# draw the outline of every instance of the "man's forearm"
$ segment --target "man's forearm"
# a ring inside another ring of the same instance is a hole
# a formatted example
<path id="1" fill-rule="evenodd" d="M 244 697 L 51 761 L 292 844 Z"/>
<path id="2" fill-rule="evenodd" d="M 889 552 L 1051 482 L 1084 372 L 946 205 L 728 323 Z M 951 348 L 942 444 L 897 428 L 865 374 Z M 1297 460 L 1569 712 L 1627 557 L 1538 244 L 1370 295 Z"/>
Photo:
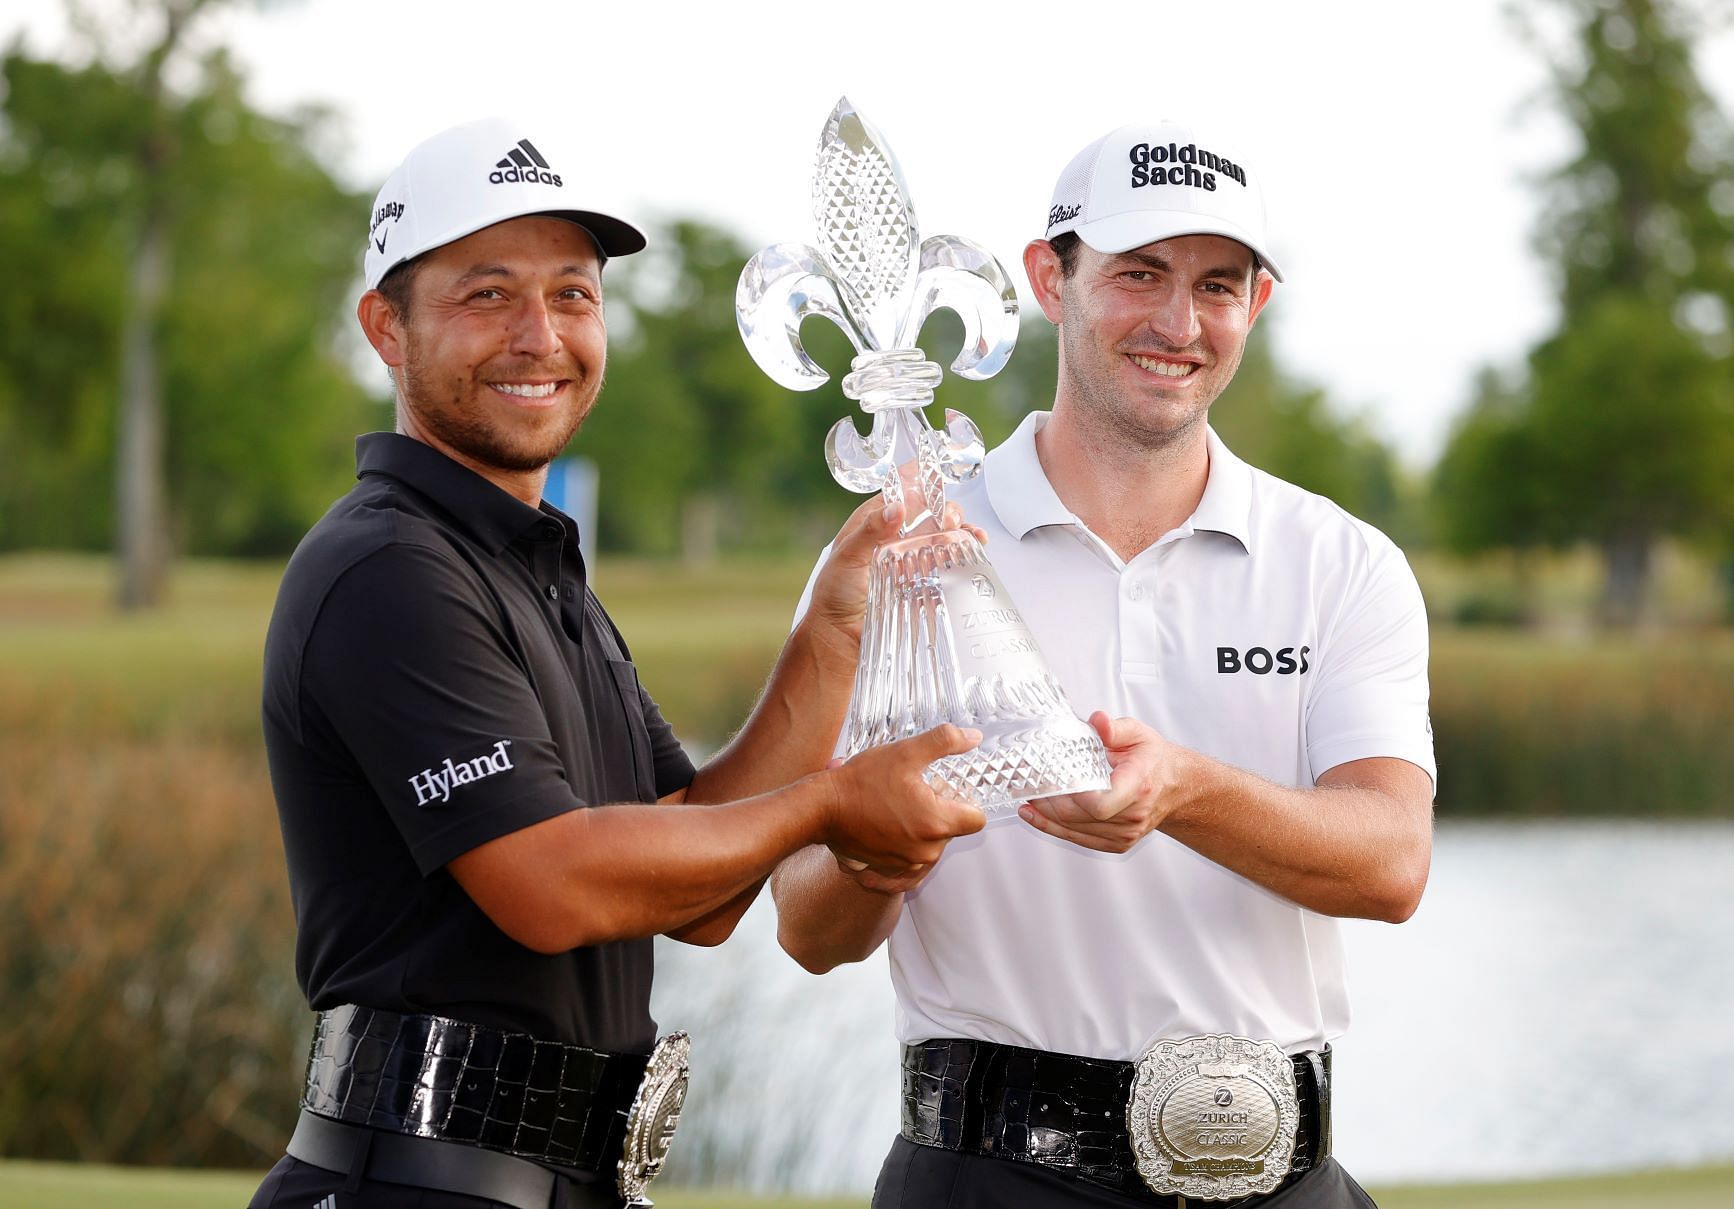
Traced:
<path id="1" fill-rule="evenodd" d="M 448 866 L 465 890 L 506 933 L 533 950 L 551 953 L 628 937 L 651 935 L 677 929 L 702 944 L 725 937 L 739 911 L 724 923 L 716 918 L 744 895 L 748 901 L 781 857 L 809 842 L 823 828 L 823 778 L 811 778 L 770 794 L 725 805 L 653 805 L 629 803 L 572 811 L 468 852 Z"/>
<path id="2" fill-rule="evenodd" d="M 1159 825 L 1159 830 L 1212 860 L 1294 902 L 1322 914 L 1400 922 L 1413 914 L 1424 888 L 1430 863 L 1432 824 L 1430 781 L 1423 770 L 1398 759 L 1358 760 L 1329 771 L 1312 790 L 1282 787 L 1246 771 L 1195 754 L 1184 779 L 1189 791 Z"/>
<path id="3" fill-rule="evenodd" d="M 688 802 L 721 802 L 768 791 L 827 766 L 843 724 L 854 676 L 857 642 L 810 618 L 796 627 L 785 644 L 766 687 L 747 722 L 727 745 L 699 771 L 685 797 Z"/>
<path id="4" fill-rule="evenodd" d="M 533 950 L 548 952 L 677 930 L 719 940 L 724 911 L 762 882 L 779 860 L 811 844 L 834 845 L 859 855 L 877 875 L 899 878 L 930 867 L 951 837 L 976 831 L 985 823 L 979 809 L 936 794 L 923 775 L 932 761 L 968 750 L 981 740 L 979 733 L 947 725 L 866 751 L 845 763 L 765 794 L 723 804 L 633 803 L 573 809 L 478 846 L 447 864 L 449 870 L 479 907 L 509 936 Z"/>
<path id="5" fill-rule="evenodd" d="M 823 973 L 839 965 L 864 960 L 888 937 L 901 912 L 902 894 L 884 894 L 864 889 L 840 870 L 830 850 L 814 845 L 785 858 L 772 876 L 772 892 L 777 906 L 779 944 L 800 964 L 811 973 Z"/>

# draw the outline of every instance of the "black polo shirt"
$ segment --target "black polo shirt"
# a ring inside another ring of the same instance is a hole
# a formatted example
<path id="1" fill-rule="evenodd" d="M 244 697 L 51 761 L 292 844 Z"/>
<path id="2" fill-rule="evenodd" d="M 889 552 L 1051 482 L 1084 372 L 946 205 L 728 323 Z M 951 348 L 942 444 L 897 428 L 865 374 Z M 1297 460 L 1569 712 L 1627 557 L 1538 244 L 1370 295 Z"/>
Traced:
<path id="1" fill-rule="evenodd" d="M 298 925 L 297 976 L 314 1009 L 350 1002 L 403 1012 L 430 1012 L 610 1051 L 648 1052 L 656 1032 L 648 1011 L 653 947 L 648 937 L 543 956 L 514 942 L 493 925 L 444 868 L 450 860 L 486 842 L 568 811 L 612 802 L 653 801 L 690 784 L 694 768 L 637 677 L 623 640 L 587 586 L 573 521 L 547 505 L 533 509 L 424 443 L 380 432 L 357 440 L 358 484 L 306 535 L 286 569 L 266 643 L 263 718 Z"/>

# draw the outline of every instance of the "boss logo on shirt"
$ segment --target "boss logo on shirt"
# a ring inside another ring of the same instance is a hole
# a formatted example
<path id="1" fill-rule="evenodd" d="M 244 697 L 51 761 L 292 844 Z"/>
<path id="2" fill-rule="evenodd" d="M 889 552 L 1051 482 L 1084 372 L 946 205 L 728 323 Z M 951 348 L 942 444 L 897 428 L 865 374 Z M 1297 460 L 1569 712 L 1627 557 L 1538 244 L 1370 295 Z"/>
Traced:
<path id="1" fill-rule="evenodd" d="M 444 760 L 443 767 L 426 769 L 407 780 L 416 793 L 418 806 L 426 806 L 436 801 L 443 802 L 448 801 L 454 788 L 511 770 L 514 766 L 506 749 L 510 746 L 512 740 L 502 739 L 496 743 L 492 752 L 465 761 L 455 762 L 449 757 Z"/>
<path id="2" fill-rule="evenodd" d="M 1274 652 L 1264 647 L 1251 647 L 1243 651 L 1231 646 L 1219 646 L 1217 650 L 1218 673 L 1225 674 L 1248 672 L 1257 675 L 1277 674 L 1282 675 L 1305 674 L 1309 669 L 1310 646 L 1280 648 Z"/>

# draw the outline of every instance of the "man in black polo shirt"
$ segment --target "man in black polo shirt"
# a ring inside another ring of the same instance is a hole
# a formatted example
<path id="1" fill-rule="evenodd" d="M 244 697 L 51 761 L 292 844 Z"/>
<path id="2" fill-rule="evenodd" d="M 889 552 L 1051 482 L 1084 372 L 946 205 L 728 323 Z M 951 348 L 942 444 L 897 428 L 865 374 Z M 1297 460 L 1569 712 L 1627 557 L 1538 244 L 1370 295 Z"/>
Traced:
<path id="1" fill-rule="evenodd" d="M 979 736 L 950 726 L 826 769 L 855 667 L 869 556 L 900 518 L 869 505 L 849 519 L 807 618 L 791 637 L 755 713 L 721 755 L 696 772 L 638 678 L 622 637 L 587 586 L 573 521 L 540 500 L 547 467 L 575 432 L 599 392 L 606 351 L 600 275 L 606 258 L 643 248 L 635 228 L 594 208 L 585 164 L 539 129 L 488 120 L 448 131 L 415 148 L 382 190 L 370 221 L 359 322 L 395 380 L 398 430 L 358 441 L 358 483 L 307 536 L 288 565 L 267 642 L 263 716 L 298 925 L 297 976 L 319 1018 L 296 1135 L 251 1202 L 254 1209 L 362 1209 L 369 1206 L 620 1205 L 653 1175 L 683 1091 L 684 1058 L 677 1045 L 649 1060 L 657 1030 L 648 1013 L 653 934 L 712 944 L 727 936 L 779 858 L 815 842 L 889 877 L 916 875 L 950 837 L 982 826 L 978 810 L 934 795 L 921 776 L 933 758 L 970 748 Z"/>

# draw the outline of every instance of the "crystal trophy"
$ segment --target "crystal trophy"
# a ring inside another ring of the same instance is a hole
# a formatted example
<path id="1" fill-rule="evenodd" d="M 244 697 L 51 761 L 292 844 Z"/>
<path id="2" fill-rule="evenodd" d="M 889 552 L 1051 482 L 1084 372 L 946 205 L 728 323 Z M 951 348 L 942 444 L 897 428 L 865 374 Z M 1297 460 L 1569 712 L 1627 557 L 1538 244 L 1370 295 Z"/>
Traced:
<path id="1" fill-rule="evenodd" d="M 841 388 L 873 421 L 865 439 L 846 417 L 827 434 L 826 455 L 832 474 L 844 487 L 906 505 L 901 535 L 875 552 L 860 655 L 841 745 L 845 756 L 949 722 L 980 729 L 984 738 L 975 750 L 936 761 L 927 772 L 931 784 L 993 813 L 1028 799 L 1108 787 L 1109 766 L 1099 737 L 1074 712 L 978 540 L 965 531 L 940 529 L 947 487 L 978 474 L 984 455 L 983 437 L 969 418 L 948 407 L 944 430 L 934 430 L 925 415 L 943 371 L 912 344 L 929 314 L 942 307 L 954 310 L 965 326 L 964 346 L 950 367 L 962 377 L 980 380 L 999 372 L 1010 356 L 1019 330 L 1016 291 L 1003 266 L 984 248 L 956 236 L 921 237 L 900 167 L 885 141 L 844 98 L 834 108 L 820 138 L 812 195 L 818 246 L 783 242 L 761 249 L 745 266 L 737 289 L 736 314 L 743 340 L 756 362 L 776 383 L 793 390 L 815 390 L 829 377 L 802 347 L 798 329 L 807 316 L 820 315 L 841 327 L 857 351 Z"/>

